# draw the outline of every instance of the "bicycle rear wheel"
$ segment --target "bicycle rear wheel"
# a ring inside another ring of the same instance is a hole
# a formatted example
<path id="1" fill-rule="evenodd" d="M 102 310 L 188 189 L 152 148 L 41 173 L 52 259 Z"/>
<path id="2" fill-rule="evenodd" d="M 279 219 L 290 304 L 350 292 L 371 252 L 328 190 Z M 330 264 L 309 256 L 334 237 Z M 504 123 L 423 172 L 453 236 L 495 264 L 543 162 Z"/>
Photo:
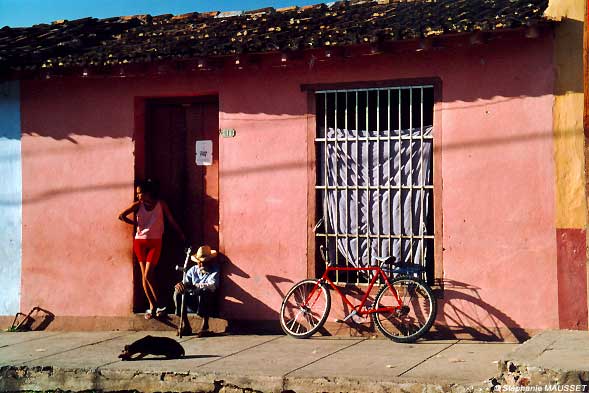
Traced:
<path id="1" fill-rule="evenodd" d="M 316 280 L 308 279 L 295 284 L 287 293 L 282 303 L 280 313 L 280 323 L 282 328 L 285 333 L 296 338 L 308 338 L 321 328 L 325 322 L 329 313 L 331 302 L 330 294 L 324 285 Z"/>
<path id="2" fill-rule="evenodd" d="M 395 342 L 406 343 L 415 341 L 429 331 L 436 317 L 437 305 L 432 291 L 425 283 L 418 279 L 410 277 L 397 277 L 390 282 L 391 286 L 396 293 L 401 303 L 401 309 L 398 308 L 399 303 L 387 285 L 383 286 L 375 297 L 375 309 L 386 307 L 397 307 L 395 311 L 385 311 L 372 314 L 373 321 L 382 334 Z"/>

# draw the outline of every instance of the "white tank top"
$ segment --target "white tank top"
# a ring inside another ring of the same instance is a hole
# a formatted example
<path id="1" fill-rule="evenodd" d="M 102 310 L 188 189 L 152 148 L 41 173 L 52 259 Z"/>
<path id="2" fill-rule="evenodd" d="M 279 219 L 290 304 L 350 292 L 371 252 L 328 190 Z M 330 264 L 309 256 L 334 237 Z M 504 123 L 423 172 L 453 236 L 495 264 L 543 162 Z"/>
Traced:
<path id="1" fill-rule="evenodd" d="M 137 212 L 137 231 L 135 237 L 137 239 L 161 239 L 164 231 L 164 220 L 162 208 L 159 200 L 150 212 L 146 209 L 143 203 L 141 203 Z"/>

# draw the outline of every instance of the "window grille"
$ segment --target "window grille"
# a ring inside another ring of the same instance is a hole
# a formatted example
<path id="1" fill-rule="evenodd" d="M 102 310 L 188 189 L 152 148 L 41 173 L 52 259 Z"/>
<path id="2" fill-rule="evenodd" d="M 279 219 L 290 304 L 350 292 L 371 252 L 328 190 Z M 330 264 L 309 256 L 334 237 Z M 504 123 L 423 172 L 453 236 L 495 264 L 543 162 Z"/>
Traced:
<path id="1" fill-rule="evenodd" d="M 365 266 L 378 264 L 375 258 L 393 256 L 403 263 L 419 264 L 425 268 L 427 281 L 432 281 L 434 241 L 433 206 L 433 85 L 401 87 L 316 91 L 317 134 L 315 139 L 317 159 L 316 174 L 316 202 L 318 223 L 315 228 L 316 246 L 324 245 L 332 262 L 339 266 Z M 367 278 L 352 272 L 335 272 L 336 282 L 362 284 Z"/>

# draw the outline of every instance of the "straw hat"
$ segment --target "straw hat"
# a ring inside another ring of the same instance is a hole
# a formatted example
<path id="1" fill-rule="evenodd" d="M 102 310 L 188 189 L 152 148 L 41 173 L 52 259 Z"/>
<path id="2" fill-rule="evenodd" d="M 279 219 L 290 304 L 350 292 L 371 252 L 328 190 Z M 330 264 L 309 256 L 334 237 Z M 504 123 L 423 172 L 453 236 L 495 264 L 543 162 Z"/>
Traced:
<path id="1" fill-rule="evenodd" d="M 199 248 L 196 253 L 191 255 L 191 260 L 197 263 L 200 262 L 205 262 L 217 256 L 217 252 L 216 250 L 212 250 L 210 246 L 206 245 L 200 247 Z"/>

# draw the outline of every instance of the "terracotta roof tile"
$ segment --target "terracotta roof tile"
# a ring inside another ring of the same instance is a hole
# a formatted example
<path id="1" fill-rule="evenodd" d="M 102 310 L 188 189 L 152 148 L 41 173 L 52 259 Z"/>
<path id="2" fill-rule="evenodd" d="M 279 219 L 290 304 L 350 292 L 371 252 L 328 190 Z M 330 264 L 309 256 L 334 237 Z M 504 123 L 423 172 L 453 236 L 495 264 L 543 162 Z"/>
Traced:
<path id="1" fill-rule="evenodd" d="M 291 6 L 289 7 L 278 8 L 277 7 L 276 12 L 282 12 L 280 13 L 286 12 L 293 11 L 299 8 L 296 6 Z"/>
<path id="2" fill-rule="evenodd" d="M 270 7 L 266 7 L 266 8 L 257 9 L 255 10 L 245 11 L 244 14 L 249 15 L 258 15 L 269 14 L 275 12 L 274 8 Z"/>
<path id="3" fill-rule="evenodd" d="M 62 21 L 25 28 L 0 28 L 0 73 L 10 70 L 136 63 L 147 62 L 160 59 L 185 58 L 304 49 L 398 40 L 406 40 L 467 32 L 488 31 L 534 25 L 548 20 L 543 16 L 548 0 L 380 0 L 374 1 L 354 0 L 300 7 L 289 7 L 280 9 L 266 8 L 244 12 L 222 12 L 190 13 L 176 16 L 169 14 L 155 16 L 139 15 L 103 19 L 87 18 L 71 21 Z"/>

